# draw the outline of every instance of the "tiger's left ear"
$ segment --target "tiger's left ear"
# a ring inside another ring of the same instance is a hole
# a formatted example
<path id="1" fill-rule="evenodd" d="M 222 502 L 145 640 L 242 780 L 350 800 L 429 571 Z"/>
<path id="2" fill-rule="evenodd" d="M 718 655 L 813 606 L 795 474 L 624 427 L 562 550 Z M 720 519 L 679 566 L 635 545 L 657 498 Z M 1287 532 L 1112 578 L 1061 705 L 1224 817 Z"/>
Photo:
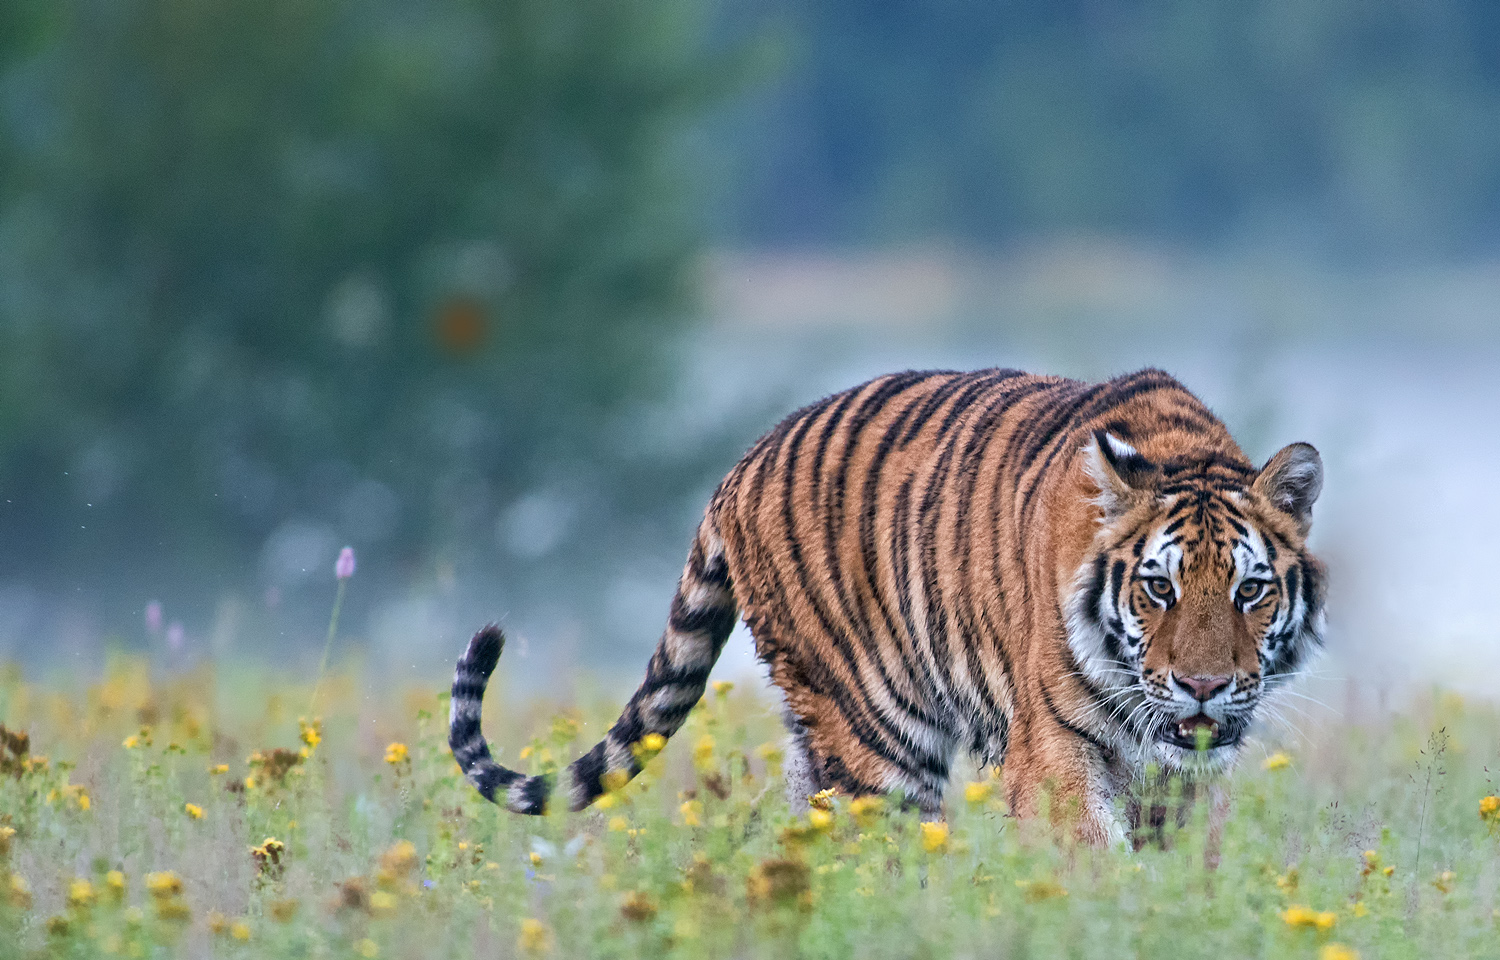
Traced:
<path id="1" fill-rule="evenodd" d="M 1320 455 L 1314 447 L 1305 443 L 1292 443 L 1275 454 L 1260 471 L 1253 484 L 1253 489 L 1268 499 L 1277 507 L 1292 516 L 1304 537 L 1310 528 L 1312 507 L 1319 495 L 1323 484 L 1323 468 Z"/>
<path id="2" fill-rule="evenodd" d="M 1160 478 L 1160 468 L 1140 454 L 1134 447 L 1105 430 L 1096 430 L 1092 440 L 1084 450 L 1085 470 L 1101 491 L 1096 501 L 1104 510 L 1106 521 L 1124 514 L 1143 499 L 1152 495 Z"/>

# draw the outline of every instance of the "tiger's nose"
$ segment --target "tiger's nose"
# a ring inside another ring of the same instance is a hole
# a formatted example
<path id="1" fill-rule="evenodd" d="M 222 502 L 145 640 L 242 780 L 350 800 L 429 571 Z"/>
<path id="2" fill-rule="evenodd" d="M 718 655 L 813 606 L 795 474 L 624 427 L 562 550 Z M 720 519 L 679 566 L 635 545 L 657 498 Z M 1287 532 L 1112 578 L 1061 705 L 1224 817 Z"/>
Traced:
<path id="1" fill-rule="evenodd" d="M 1174 676 L 1174 682 L 1201 702 L 1206 701 L 1225 688 L 1231 683 L 1231 676 L 1187 677 Z"/>

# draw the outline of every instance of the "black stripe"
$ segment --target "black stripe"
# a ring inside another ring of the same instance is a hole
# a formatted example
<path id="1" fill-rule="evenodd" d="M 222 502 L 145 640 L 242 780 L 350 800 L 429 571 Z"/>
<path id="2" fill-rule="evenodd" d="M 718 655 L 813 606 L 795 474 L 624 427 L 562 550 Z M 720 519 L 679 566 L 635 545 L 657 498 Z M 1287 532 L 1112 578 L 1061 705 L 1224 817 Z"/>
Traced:
<path id="1" fill-rule="evenodd" d="M 909 404 L 890 424 L 881 438 L 871 459 L 861 490 L 861 503 L 865 506 L 859 513 L 858 532 L 862 563 L 862 574 L 888 637 L 900 648 L 896 622 L 886 601 L 886 592 L 880 587 L 878 557 L 875 535 L 878 498 L 884 466 L 916 404 Z M 907 477 L 898 489 L 891 529 L 894 538 L 892 563 L 897 601 L 902 613 L 902 623 L 910 636 L 909 595 L 906 580 L 904 537 L 907 531 L 906 511 L 912 477 Z M 926 706 L 917 704 L 893 684 L 873 637 L 865 636 L 865 648 L 879 674 L 881 681 L 897 706 L 927 726 L 943 732 L 951 732 Z M 909 689 L 933 697 L 935 693 L 911 656 L 901 656 L 900 660 Z M 841 593 L 841 602 L 848 602 Z M 870 626 L 866 620 L 866 635 Z"/>
<path id="2" fill-rule="evenodd" d="M 893 683 L 882 656 L 866 606 L 857 602 L 845 577 L 846 566 L 839 554 L 838 520 L 843 516 L 843 493 L 847 479 L 846 472 L 857 435 L 851 426 L 841 455 L 837 489 L 840 498 L 835 509 L 824 510 L 824 559 L 826 576 L 839 612 L 849 625 L 867 660 L 875 667 L 882 685 L 898 708 L 927 726 L 938 727 L 929 711 L 912 700 Z M 888 636 L 895 643 L 895 625 L 884 604 L 871 554 L 865 551 L 867 525 L 873 525 L 876 503 L 871 498 L 873 488 L 868 478 L 861 492 L 860 525 L 859 530 L 864 570 L 870 595 L 874 597 Z M 877 445 L 870 469 L 872 474 L 877 474 L 893 438 L 898 435 L 913 410 L 913 404 L 908 404 L 893 420 Z M 914 664 L 906 657 L 900 657 L 908 688 L 914 692 L 920 689 Z M 866 408 L 862 405 L 854 417 L 867 423 Z M 881 401 L 888 404 L 899 394 L 892 394 Z M 872 709 L 878 713 L 880 708 L 872 702 Z"/>
<path id="3" fill-rule="evenodd" d="M 659 668 L 653 659 L 653 663 L 648 669 L 647 675 L 638 689 L 638 694 L 645 696 L 669 687 L 678 687 L 689 688 L 705 686 L 712 669 L 711 665 L 687 670 L 677 670 L 663 663 Z"/>
<path id="4" fill-rule="evenodd" d="M 1108 745 L 1091 733 L 1067 720 L 1061 713 L 1052 698 L 1045 685 L 1039 685 L 1039 689 L 1045 705 L 1054 720 L 1066 729 L 1083 739 L 1098 749 L 1104 758 L 1112 757 L 1113 752 Z"/>
<path id="5" fill-rule="evenodd" d="M 802 592 L 817 619 L 823 635 L 831 640 L 861 696 L 858 702 L 849 698 L 843 684 L 828 674 L 829 696 L 835 702 L 854 736 L 868 749 L 897 768 L 904 766 L 890 750 L 890 745 L 862 721 L 867 708 L 876 726 L 885 732 L 895 744 L 905 747 L 912 756 L 920 755 L 916 746 L 899 728 L 892 728 L 881 714 L 871 708 L 871 701 L 849 641 L 834 625 L 823 605 L 811 588 L 810 572 L 801 555 L 801 547 L 797 537 L 793 502 L 796 456 L 789 456 L 783 472 L 782 521 L 786 529 L 786 536 L 779 539 L 788 545 L 793 569 Z M 761 564 L 772 581 L 771 596 L 789 596 L 774 565 L 768 561 Z M 875 393 L 900 390 L 891 383 L 915 383 L 921 378 L 921 374 L 905 374 L 892 378 Z M 863 423 L 875 415 L 867 400 L 862 406 Z M 856 441 L 858 431 L 851 426 L 849 448 Z M 841 473 L 849 458 L 846 446 Z M 842 479 L 836 485 L 841 499 Z"/>
<path id="6" fill-rule="evenodd" d="M 673 598 L 670 609 L 668 621 L 670 628 L 681 633 L 706 633 L 715 638 L 726 635 L 732 631 L 735 623 L 737 612 L 732 604 L 718 604 L 704 607 L 690 608 L 680 591 Z"/>
<path id="7" fill-rule="evenodd" d="M 966 465 L 957 493 L 955 509 L 960 516 L 970 516 L 972 503 L 979 479 L 979 467 L 988 455 L 991 442 L 995 439 L 995 429 L 1017 404 L 1052 389 L 1064 387 L 1072 381 L 1033 380 L 1000 391 L 972 421 L 961 460 Z M 971 563 L 974 538 L 970 537 L 962 545 L 959 561 L 961 575 L 967 578 Z M 993 583 L 1000 592 L 1003 607 L 1007 590 L 999 573 L 999 551 L 994 551 L 991 557 Z M 989 520 L 991 530 L 1001 531 L 999 511 L 1004 498 L 993 495 Z M 997 476 L 993 480 L 998 483 L 1011 460 L 1002 452 Z M 1024 580 L 1019 586 L 1024 591 L 1026 587 Z"/>
<path id="8" fill-rule="evenodd" d="M 551 793 L 551 778 L 545 774 L 527 778 L 521 789 L 521 796 L 520 807 L 516 812 L 532 815 L 541 815 L 546 812 L 547 802 Z"/>
<path id="9" fill-rule="evenodd" d="M 606 741 L 601 741 L 570 765 L 569 770 L 572 782 L 580 788 L 571 799 L 573 810 L 580 810 L 587 806 L 595 799 L 604 793 L 603 778 L 607 771 L 606 750 Z"/>
<path id="10" fill-rule="evenodd" d="M 898 446 L 905 448 L 918 435 L 934 413 L 955 393 L 971 384 L 979 374 L 970 373 L 957 375 L 930 393 L 915 412 L 909 419 L 906 429 L 898 441 Z"/>

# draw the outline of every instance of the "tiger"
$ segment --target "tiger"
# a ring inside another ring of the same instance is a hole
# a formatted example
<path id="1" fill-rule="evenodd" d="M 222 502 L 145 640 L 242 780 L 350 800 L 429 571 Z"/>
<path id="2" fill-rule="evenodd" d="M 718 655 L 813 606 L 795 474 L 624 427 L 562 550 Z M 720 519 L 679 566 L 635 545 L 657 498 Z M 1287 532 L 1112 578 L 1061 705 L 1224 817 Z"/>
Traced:
<path id="1" fill-rule="evenodd" d="M 1234 766 L 1257 713 L 1294 679 L 1323 644 L 1326 568 L 1307 548 L 1313 505 L 1324 483 L 1321 456 L 1309 443 L 1290 443 L 1257 469 L 1207 406 L 1168 373 L 1151 368 L 1100 383 L 993 368 L 974 372 L 910 371 L 879 377 L 799 409 L 758 440 L 712 493 L 643 680 L 603 739 L 565 769 L 567 803 L 577 811 L 641 771 L 644 737 L 671 738 L 698 702 L 729 635 L 741 619 L 784 702 L 786 790 L 792 804 L 828 789 L 852 797 L 890 795 L 929 817 L 943 816 L 943 794 L 960 747 L 982 766 L 999 765 L 1002 793 L 1013 817 L 1064 816 L 1082 843 L 1125 843 L 1129 830 L 1115 800 L 1152 770 L 1212 784 Z M 493 624 L 477 632 L 457 664 L 451 699 L 449 746 L 478 793 L 518 814 L 543 814 L 555 785 L 548 775 L 526 776 L 493 761 L 479 725 L 483 695 L 505 639 Z"/>

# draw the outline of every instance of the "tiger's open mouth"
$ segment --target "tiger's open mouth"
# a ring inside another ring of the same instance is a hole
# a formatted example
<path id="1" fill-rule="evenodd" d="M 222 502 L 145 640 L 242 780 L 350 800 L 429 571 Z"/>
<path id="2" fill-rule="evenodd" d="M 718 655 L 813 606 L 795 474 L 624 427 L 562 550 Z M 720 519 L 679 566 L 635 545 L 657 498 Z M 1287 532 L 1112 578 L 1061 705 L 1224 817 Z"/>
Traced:
<path id="1" fill-rule="evenodd" d="M 1218 722 L 1202 712 L 1186 719 L 1166 722 L 1158 729 L 1156 737 L 1158 741 L 1189 750 L 1198 750 L 1201 736 L 1206 733 L 1206 739 L 1202 741 L 1208 749 L 1237 745 L 1243 737 L 1244 724 L 1232 717 Z"/>

